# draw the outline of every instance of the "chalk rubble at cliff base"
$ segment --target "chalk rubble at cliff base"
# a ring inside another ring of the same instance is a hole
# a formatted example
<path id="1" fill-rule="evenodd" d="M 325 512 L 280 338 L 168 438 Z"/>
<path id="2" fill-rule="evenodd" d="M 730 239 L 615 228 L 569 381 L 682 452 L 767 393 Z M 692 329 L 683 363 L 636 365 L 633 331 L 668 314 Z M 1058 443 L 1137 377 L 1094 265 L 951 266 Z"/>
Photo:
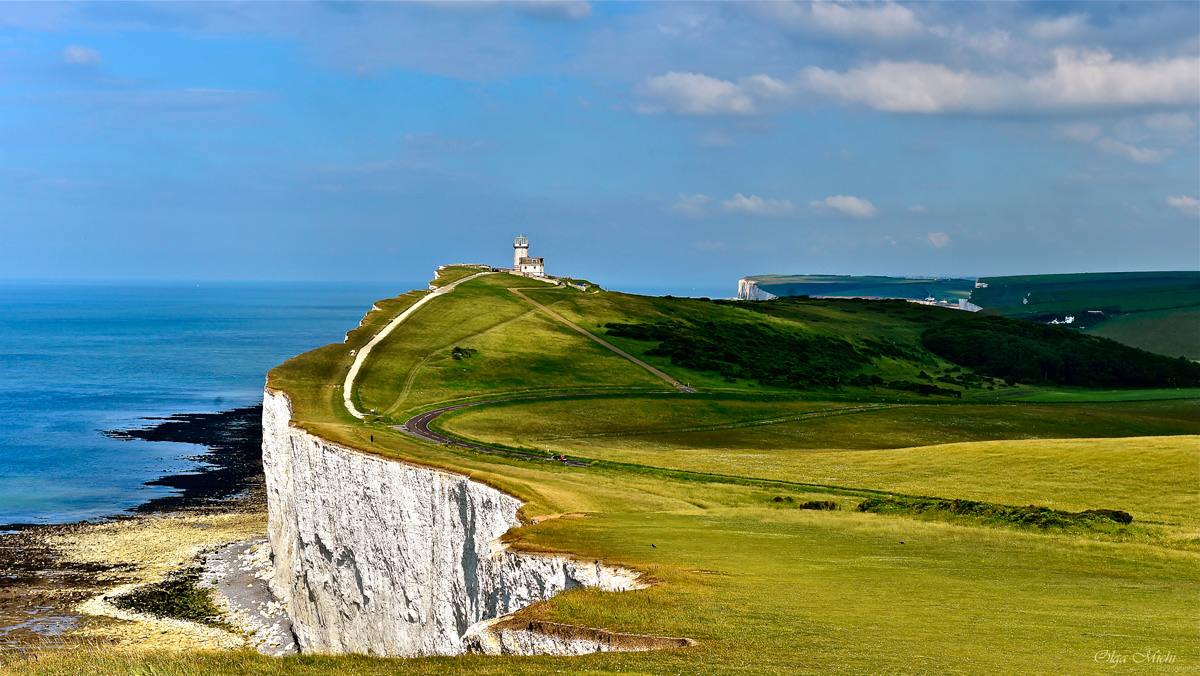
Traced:
<path id="1" fill-rule="evenodd" d="M 493 654 L 577 654 L 609 650 L 647 649 L 655 636 L 639 641 L 619 639 L 607 632 L 539 632 L 534 626 L 488 630 L 486 623 L 571 588 L 585 586 L 607 591 L 626 591 L 643 588 L 638 573 L 593 562 L 578 562 L 568 557 L 524 554 L 505 550 L 498 539 L 516 525 L 520 500 L 464 476 L 378 457 L 335 444 L 291 425 L 292 407 L 285 394 L 267 389 L 263 409 L 263 459 L 268 499 L 268 533 L 274 560 L 273 592 L 285 603 L 302 653 L 355 653 L 407 657 L 483 652 Z"/>

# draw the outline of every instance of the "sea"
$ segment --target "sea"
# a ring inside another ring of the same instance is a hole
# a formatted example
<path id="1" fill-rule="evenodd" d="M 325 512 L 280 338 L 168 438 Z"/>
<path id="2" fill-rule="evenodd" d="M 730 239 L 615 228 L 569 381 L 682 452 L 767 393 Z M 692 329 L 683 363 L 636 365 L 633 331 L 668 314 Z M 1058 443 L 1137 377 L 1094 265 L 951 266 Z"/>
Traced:
<path id="1" fill-rule="evenodd" d="M 260 403 L 267 371 L 294 355 L 333 342 L 341 342 L 377 300 L 427 286 L 417 281 L 388 283 L 124 283 L 0 282 L 0 524 L 63 523 L 112 516 L 171 490 L 144 485 L 152 478 L 194 470 L 198 451 L 194 445 L 111 439 L 102 431 L 143 426 L 152 418 L 175 414 L 215 412 Z"/>

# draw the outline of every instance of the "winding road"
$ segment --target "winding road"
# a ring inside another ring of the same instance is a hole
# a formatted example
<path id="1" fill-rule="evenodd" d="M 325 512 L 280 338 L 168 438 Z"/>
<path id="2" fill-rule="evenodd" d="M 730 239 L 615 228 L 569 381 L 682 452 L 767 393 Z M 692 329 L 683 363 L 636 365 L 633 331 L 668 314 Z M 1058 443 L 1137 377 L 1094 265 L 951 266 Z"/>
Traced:
<path id="1" fill-rule="evenodd" d="M 506 399 L 481 401 L 448 406 L 425 412 L 412 417 L 404 423 L 393 428 L 405 433 L 439 444 L 445 444 L 490 453 L 517 456 L 532 460 L 551 460 L 545 456 L 515 451 L 501 450 L 475 443 L 460 441 L 431 430 L 427 427 L 433 420 L 446 412 L 484 404 L 492 404 L 511 401 L 592 395 L 601 393 L 593 392 L 589 393 L 570 393 L 521 397 L 515 397 Z M 572 460 L 564 460 L 564 464 L 575 467 L 587 467 L 588 463 Z"/>

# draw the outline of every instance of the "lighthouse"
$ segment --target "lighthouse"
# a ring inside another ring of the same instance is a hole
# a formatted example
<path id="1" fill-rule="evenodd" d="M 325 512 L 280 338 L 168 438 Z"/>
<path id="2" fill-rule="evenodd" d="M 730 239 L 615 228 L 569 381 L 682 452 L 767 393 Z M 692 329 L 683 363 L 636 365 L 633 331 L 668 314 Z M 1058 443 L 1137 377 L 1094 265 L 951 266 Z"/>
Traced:
<path id="1" fill-rule="evenodd" d="M 523 234 L 514 239 L 514 261 L 513 272 L 528 277 L 545 277 L 544 264 L 544 258 L 534 258 L 528 256 L 529 249 L 528 240 Z"/>
<path id="2" fill-rule="evenodd" d="M 522 234 L 515 238 L 513 246 L 514 248 L 514 271 L 520 271 L 521 267 L 521 259 L 528 257 L 529 246 L 527 237 Z"/>

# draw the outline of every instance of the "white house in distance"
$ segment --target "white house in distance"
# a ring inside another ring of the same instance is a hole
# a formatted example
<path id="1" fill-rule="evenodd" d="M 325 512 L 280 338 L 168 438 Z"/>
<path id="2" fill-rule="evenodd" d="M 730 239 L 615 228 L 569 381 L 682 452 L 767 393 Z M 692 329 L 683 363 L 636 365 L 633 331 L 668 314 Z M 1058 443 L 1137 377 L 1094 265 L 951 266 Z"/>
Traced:
<path id="1" fill-rule="evenodd" d="M 524 276 L 537 277 L 545 277 L 544 264 L 544 259 L 539 257 L 529 257 L 528 254 L 529 247 L 528 242 L 528 238 L 522 234 L 514 239 L 514 261 L 513 272 Z"/>

